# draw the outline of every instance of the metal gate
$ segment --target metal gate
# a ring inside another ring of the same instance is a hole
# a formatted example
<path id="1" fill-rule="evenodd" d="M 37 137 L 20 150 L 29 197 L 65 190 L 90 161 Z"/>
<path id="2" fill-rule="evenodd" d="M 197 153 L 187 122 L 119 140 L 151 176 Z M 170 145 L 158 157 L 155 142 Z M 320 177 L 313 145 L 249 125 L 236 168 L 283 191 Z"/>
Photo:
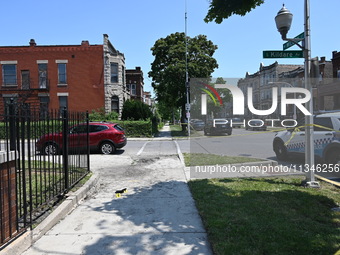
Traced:
<path id="1" fill-rule="evenodd" d="M 89 173 L 89 122 L 88 113 L 75 113 L 67 111 L 67 109 L 41 112 L 40 109 L 33 109 L 29 107 L 19 106 L 12 102 L 6 106 L 4 113 L 0 115 L 0 226 L 1 230 L 0 241 L 0 248 L 38 221 L 54 206 L 61 201 L 66 193 L 83 178 Z M 70 132 L 71 128 L 80 125 L 85 131 L 80 134 Z"/>

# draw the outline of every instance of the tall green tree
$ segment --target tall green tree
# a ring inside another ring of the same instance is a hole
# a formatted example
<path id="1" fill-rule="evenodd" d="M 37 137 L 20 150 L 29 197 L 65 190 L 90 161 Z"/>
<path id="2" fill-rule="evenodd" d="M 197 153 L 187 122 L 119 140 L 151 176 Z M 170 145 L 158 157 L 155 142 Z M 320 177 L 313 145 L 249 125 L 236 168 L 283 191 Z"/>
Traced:
<path id="1" fill-rule="evenodd" d="M 201 78 L 210 77 L 214 70 L 218 65 L 216 60 L 213 56 L 217 48 L 217 46 L 204 35 L 199 35 L 193 38 L 185 37 L 185 33 L 173 33 L 164 38 L 158 39 L 151 49 L 152 53 L 155 58 L 151 66 L 151 71 L 148 73 L 153 82 L 152 83 L 158 101 L 166 105 L 171 109 L 182 108 L 182 116 L 184 116 L 186 99 L 186 52 L 187 54 L 187 65 L 189 77 L 199 77 Z M 187 52 L 186 49 L 186 40 L 187 42 Z"/>
<path id="2" fill-rule="evenodd" d="M 210 4 L 208 12 L 204 20 L 205 22 L 209 22 L 214 21 L 219 24 L 222 23 L 223 20 L 228 18 L 234 14 L 243 16 L 245 15 L 253 9 L 260 5 L 264 3 L 264 0 L 210 0 Z"/>

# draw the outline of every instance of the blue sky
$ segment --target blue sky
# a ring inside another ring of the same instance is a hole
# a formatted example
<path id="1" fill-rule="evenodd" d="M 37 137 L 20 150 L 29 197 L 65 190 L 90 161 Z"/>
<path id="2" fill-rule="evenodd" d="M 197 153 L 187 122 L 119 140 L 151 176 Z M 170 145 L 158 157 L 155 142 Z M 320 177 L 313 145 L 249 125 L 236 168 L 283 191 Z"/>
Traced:
<path id="1" fill-rule="evenodd" d="M 117 49 L 125 54 L 127 70 L 140 65 L 144 73 L 145 83 L 145 90 L 151 90 L 151 82 L 147 74 L 150 70 L 150 65 L 153 60 L 150 49 L 154 44 L 156 40 L 176 32 L 185 32 L 185 0 L 99 0 L 95 1 L 73 0 L 48 1 L 44 0 L 17 0 L 15 1 L 3 1 L 1 5 L 1 18 L 4 23 L 1 30 L 0 46 L 9 46 L 28 45 L 30 39 L 35 38 L 37 45 L 59 45 L 80 44 L 82 40 L 89 40 L 90 44 L 102 44 L 104 33 L 109 35 L 109 39 Z M 206 23 L 203 20 L 208 10 L 209 0 L 187 0 L 187 26 L 188 36 L 193 37 L 199 34 L 204 34 L 219 47 L 214 56 L 218 60 L 219 68 L 213 73 L 213 77 L 244 77 L 246 72 L 254 73 L 258 70 L 261 62 L 265 65 L 269 65 L 276 61 L 282 64 L 303 64 L 303 59 L 262 59 L 262 50 L 282 50 L 283 43 L 275 25 L 274 18 L 284 2 L 286 7 L 294 14 L 292 26 L 288 36 L 293 37 L 303 32 L 304 8 L 304 0 L 266 0 L 265 3 L 245 16 L 234 16 L 226 20 L 222 24 Z M 312 57 L 319 56 L 325 56 L 328 61 L 332 58 L 332 51 L 340 51 L 340 35 L 336 23 L 340 2 L 339 0 L 310 0 L 311 10 L 311 37 Z M 296 46 L 290 49 L 299 49 Z"/>

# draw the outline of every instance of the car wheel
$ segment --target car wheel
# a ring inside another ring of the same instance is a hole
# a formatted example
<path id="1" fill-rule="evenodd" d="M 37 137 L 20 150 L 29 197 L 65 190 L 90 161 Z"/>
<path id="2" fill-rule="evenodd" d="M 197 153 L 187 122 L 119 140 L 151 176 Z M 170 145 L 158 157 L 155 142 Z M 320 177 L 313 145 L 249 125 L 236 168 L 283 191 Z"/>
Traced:
<path id="1" fill-rule="evenodd" d="M 114 145 L 110 142 L 104 142 L 100 145 L 99 149 L 101 153 L 107 155 L 112 154 L 114 153 L 116 149 Z"/>
<path id="2" fill-rule="evenodd" d="M 205 128 L 204 131 L 204 135 L 207 135 L 207 132 Z"/>
<path id="3" fill-rule="evenodd" d="M 286 160 L 288 156 L 287 149 L 285 145 L 284 145 L 282 141 L 276 141 L 274 145 L 274 151 L 278 160 Z"/>
<path id="4" fill-rule="evenodd" d="M 46 155 L 57 155 L 59 151 L 59 146 L 54 143 L 47 143 L 43 148 L 43 154 Z"/>
<path id="5" fill-rule="evenodd" d="M 226 133 L 230 136 L 232 133 L 231 129 L 230 131 L 229 131 Z"/>
<path id="6" fill-rule="evenodd" d="M 326 160 L 328 164 L 340 164 L 340 149 L 336 149 L 334 150 L 333 150 L 327 153 Z"/>

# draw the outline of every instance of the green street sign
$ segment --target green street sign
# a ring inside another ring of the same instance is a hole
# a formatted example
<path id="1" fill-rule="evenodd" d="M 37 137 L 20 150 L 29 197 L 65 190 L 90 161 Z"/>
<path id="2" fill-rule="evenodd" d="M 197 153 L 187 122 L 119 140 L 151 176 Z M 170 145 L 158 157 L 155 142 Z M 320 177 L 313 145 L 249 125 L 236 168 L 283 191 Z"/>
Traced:
<path id="1" fill-rule="evenodd" d="M 295 45 L 293 42 L 289 41 L 283 44 L 283 50 L 285 50 L 293 46 L 294 45 Z M 305 36 L 303 31 L 302 33 L 295 37 L 294 39 L 304 39 Z"/>
<path id="2" fill-rule="evenodd" d="M 299 50 L 293 51 L 277 51 L 273 50 L 275 51 L 263 51 L 263 58 L 304 58 L 304 56 L 303 51 L 297 51 Z"/>

